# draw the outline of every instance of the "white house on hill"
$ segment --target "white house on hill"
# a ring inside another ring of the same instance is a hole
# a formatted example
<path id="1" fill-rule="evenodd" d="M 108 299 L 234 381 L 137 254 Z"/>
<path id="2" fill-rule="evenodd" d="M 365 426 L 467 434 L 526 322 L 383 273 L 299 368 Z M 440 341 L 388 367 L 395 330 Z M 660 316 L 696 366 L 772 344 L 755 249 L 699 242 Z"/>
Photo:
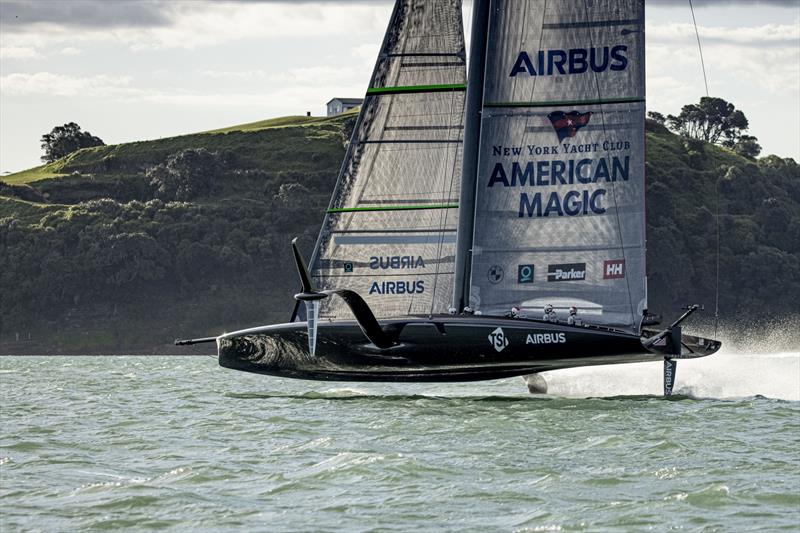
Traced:
<path id="1" fill-rule="evenodd" d="M 359 106 L 363 103 L 363 99 L 355 98 L 337 98 L 339 97 L 331 99 L 327 104 L 327 116 L 334 116 L 342 113 L 348 110 Z"/>

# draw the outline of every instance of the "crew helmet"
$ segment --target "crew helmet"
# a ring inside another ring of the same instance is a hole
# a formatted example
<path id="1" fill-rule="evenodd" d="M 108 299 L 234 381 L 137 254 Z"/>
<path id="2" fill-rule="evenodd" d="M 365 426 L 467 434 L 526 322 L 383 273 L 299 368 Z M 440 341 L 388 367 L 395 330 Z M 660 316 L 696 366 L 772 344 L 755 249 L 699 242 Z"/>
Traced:
<path id="1" fill-rule="evenodd" d="M 544 307 L 544 311 L 549 314 L 549 313 L 553 312 L 554 308 L 553 308 L 552 304 L 548 304 Z"/>
<path id="2" fill-rule="evenodd" d="M 575 306 L 571 306 L 569 311 L 570 315 L 574 315 L 577 314 L 577 307 Z"/>

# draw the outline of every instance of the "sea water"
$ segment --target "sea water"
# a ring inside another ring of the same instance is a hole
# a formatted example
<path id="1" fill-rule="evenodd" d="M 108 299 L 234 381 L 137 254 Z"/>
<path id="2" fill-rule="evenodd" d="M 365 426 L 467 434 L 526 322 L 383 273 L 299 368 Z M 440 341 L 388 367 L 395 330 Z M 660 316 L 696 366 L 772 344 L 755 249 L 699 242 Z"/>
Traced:
<path id="1" fill-rule="evenodd" d="M 214 358 L 199 357 L 0 357 L 0 531 L 148 530 L 199 531 L 748 531 L 797 531 L 800 526 L 800 353 L 723 353 L 701 360 L 679 362 L 675 398 L 661 398 L 661 364 L 590 368 L 549 373 L 549 396 L 529 396 L 521 379 L 461 384 L 358 384 L 299 381 L 244 374 L 218 367 Z"/>

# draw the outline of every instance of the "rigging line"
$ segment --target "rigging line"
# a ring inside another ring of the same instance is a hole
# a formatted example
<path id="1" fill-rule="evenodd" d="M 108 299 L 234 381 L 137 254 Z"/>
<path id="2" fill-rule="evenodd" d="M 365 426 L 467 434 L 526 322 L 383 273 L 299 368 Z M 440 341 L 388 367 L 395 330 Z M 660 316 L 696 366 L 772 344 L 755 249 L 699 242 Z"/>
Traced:
<path id="1" fill-rule="evenodd" d="M 716 199 L 715 214 L 716 236 L 716 262 L 715 285 L 715 304 L 714 327 L 714 337 L 716 340 L 717 336 L 719 319 L 719 290 L 720 268 L 720 234 L 719 211 L 719 207 L 720 203 L 719 198 L 719 176 L 717 176 L 715 183 L 715 193 Z"/>
<path id="2" fill-rule="evenodd" d="M 719 319 L 719 291 L 720 269 L 720 253 L 721 245 L 720 241 L 719 200 L 719 176 L 717 176 L 715 182 L 715 220 L 716 242 L 715 288 L 715 303 L 714 326 L 714 337 L 717 338 Z M 693 1 L 689 0 L 689 4 L 696 36 L 701 64 L 705 89 L 707 97 L 710 97 L 707 78 L 699 32 L 693 7 Z"/>
<path id="3" fill-rule="evenodd" d="M 694 11 L 693 6 L 692 0 L 689 0 L 689 3 L 692 17 L 697 40 L 702 69 L 703 77 L 705 86 L 706 96 L 708 97 L 710 96 L 709 92 L 706 72 L 700 39 Z"/>
<path id="4" fill-rule="evenodd" d="M 620 220 L 619 210 L 616 192 L 616 182 L 611 181 L 612 195 L 615 209 L 616 227 L 622 253 L 623 260 L 627 265 L 627 260 L 625 247 Z M 634 328 L 636 323 L 634 318 L 636 314 L 632 298 L 629 276 L 625 275 L 625 280 L 630 309 L 631 317 L 634 322 Z M 600 103 L 600 116 L 603 129 L 603 137 L 607 138 L 605 111 Z M 595 84 L 597 89 L 598 99 L 602 99 L 602 93 L 598 73 L 594 73 Z M 588 22 L 589 16 L 589 12 L 587 0 L 584 0 L 585 14 Z M 590 45 L 594 48 L 593 38 L 590 31 L 589 34 Z M 610 155 L 607 150 L 605 156 L 610 164 Z M 647 193 L 643 190 L 643 196 Z"/>
<path id="5" fill-rule="evenodd" d="M 432 316 L 435 309 L 441 260 L 444 241 L 444 236 L 449 214 L 447 209 L 439 212 L 439 234 L 436 254 L 437 258 L 432 291 L 429 315 Z M 459 98 L 462 102 L 461 109 L 463 118 L 463 102 L 465 97 L 457 93 L 453 92 L 450 96 L 447 108 L 449 110 L 447 122 L 448 131 L 453 125 L 454 105 L 454 101 Z M 455 168 L 458 150 L 456 146 L 452 167 L 450 174 L 449 186 L 447 192 L 447 199 L 452 196 Z M 454 84 L 460 76 L 461 66 L 449 69 L 450 79 L 451 84 Z M 465 47 L 463 36 L 463 23 L 460 16 L 456 16 L 456 24 L 459 28 L 457 34 L 461 36 L 461 47 Z M 446 181 L 448 166 L 447 161 L 450 157 L 449 150 L 446 156 L 445 163 L 442 167 L 443 171 L 443 177 Z M 462 80 L 466 85 L 466 79 Z M 463 131 L 463 124 L 460 130 Z M 463 65 L 464 70 L 467 67 Z"/>
<path id="6" fill-rule="evenodd" d="M 436 292 L 438 287 L 438 283 L 442 253 L 444 242 L 444 235 L 449 213 L 447 209 L 439 212 L 439 229 L 440 229 L 437 248 L 437 258 L 436 267 L 431 298 L 430 315 L 433 315 L 436 302 Z M 454 113 L 453 108 L 455 99 L 460 98 L 463 103 L 466 98 L 453 92 L 449 100 L 449 107 L 450 111 L 448 119 L 448 127 L 452 126 Z M 453 187 L 458 147 L 453 155 L 453 163 L 450 172 L 450 181 L 447 193 L 447 198 L 451 198 Z M 446 163 L 443 167 L 444 178 L 446 179 L 448 166 Z M 451 75 L 453 79 L 459 74 L 458 70 L 454 69 Z M 461 115 L 463 118 L 463 111 L 464 105 L 461 106 L 462 111 Z M 448 152 L 446 159 L 450 159 L 450 153 Z"/>

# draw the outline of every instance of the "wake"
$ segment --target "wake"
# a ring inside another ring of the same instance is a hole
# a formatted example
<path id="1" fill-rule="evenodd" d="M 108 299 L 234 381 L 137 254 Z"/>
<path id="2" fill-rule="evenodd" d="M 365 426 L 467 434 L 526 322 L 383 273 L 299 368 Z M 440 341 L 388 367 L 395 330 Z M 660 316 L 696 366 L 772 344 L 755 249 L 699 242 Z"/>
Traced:
<path id="1" fill-rule="evenodd" d="M 715 333 L 713 327 L 686 328 L 684 332 L 721 340 L 723 345 L 720 351 L 710 356 L 692 360 L 679 360 L 674 394 L 702 398 L 742 398 L 760 396 L 781 400 L 800 401 L 800 335 L 798 325 L 800 317 L 788 317 L 784 320 L 758 324 L 732 324 Z M 652 395 L 659 396 L 663 394 L 663 362 L 588 367 L 543 373 L 548 385 L 548 393 L 556 396 L 585 397 L 628 395 Z"/>
<path id="2" fill-rule="evenodd" d="M 705 358 L 679 361 L 674 394 L 703 398 L 740 398 L 760 395 L 775 399 L 800 401 L 800 352 L 796 351 L 766 353 L 750 352 L 737 352 L 735 346 Z M 578 368 L 544 373 L 549 394 L 567 397 L 588 397 L 630 395 L 662 395 L 662 362 Z"/>

